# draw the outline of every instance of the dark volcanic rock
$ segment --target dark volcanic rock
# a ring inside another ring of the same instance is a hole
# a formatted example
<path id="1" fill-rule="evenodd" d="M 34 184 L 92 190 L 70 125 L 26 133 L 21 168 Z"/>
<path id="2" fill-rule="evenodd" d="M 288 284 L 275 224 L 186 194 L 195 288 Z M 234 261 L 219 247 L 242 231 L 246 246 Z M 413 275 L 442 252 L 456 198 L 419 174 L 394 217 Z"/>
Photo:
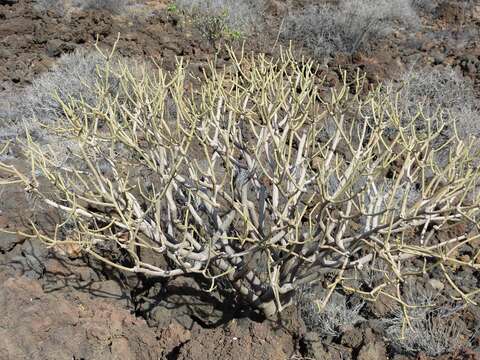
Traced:
<path id="1" fill-rule="evenodd" d="M 12 5 L 18 3 L 18 0 L 0 0 L 0 5 Z"/>

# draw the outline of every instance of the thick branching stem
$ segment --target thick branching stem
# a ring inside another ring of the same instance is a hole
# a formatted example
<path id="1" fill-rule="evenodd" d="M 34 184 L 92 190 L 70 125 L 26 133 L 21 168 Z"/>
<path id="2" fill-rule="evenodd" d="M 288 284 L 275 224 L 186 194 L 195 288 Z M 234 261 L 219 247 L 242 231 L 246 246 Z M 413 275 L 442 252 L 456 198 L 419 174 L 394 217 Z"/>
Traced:
<path id="1" fill-rule="evenodd" d="M 99 83 L 98 90 L 102 100 L 93 108 L 80 100 L 62 103 L 64 114 L 50 130 L 57 138 L 75 142 L 77 146 L 68 164 L 58 167 L 55 153 L 28 138 L 23 147 L 32 165 L 32 174 L 24 174 L 11 165 L 0 164 L 7 183 L 22 184 L 26 190 L 41 198 L 45 205 L 62 211 L 77 233 L 66 240 L 36 232 L 38 238 L 52 247 L 72 240 L 85 252 L 122 270 L 162 277 L 199 273 L 215 282 L 221 277 L 227 278 L 235 291 L 270 317 L 287 305 L 297 289 L 330 271 L 338 273 L 328 293 L 339 287 L 373 297 L 404 281 L 404 263 L 414 258 L 437 262 L 448 283 L 467 301 L 472 301 L 470 296 L 457 287 L 447 269 L 459 261 L 449 248 L 466 245 L 478 236 L 471 232 L 443 241 L 437 236 L 443 229 L 461 224 L 474 229 L 478 221 L 480 198 L 477 182 L 480 170 L 472 165 L 476 156 L 468 142 L 454 137 L 442 146 L 437 146 L 442 119 L 422 118 L 428 125 L 418 132 L 415 127 L 421 113 L 408 121 L 399 119 L 395 106 L 377 92 L 360 95 L 364 80 L 359 76 L 352 85 L 345 83 L 326 97 L 319 96 L 321 83 L 311 62 L 301 64 L 287 51 L 279 60 L 232 55 L 233 66 L 219 71 L 213 63 L 198 89 L 185 93 L 186 71 L 180 62 L 174 73 L 142 74 L 141 81 L 124 68 L 117 75 L 128 96 L 106 96 Z M 395 275 L 369 292 L 351 287 L 345 274 L 351 270 L 361 270 L 373 260 L 381 258 Z M 107 243 L 128 255 L 130 265 L 115 263 L 103 249 Z M 165 269 L 144 260 L 146 251 L 169 260 Z M 55 192 L 42 193 L 38 183 L 48 183 Z M 464 265 L 478 269 L 479 265 L 473 261 Z"/>

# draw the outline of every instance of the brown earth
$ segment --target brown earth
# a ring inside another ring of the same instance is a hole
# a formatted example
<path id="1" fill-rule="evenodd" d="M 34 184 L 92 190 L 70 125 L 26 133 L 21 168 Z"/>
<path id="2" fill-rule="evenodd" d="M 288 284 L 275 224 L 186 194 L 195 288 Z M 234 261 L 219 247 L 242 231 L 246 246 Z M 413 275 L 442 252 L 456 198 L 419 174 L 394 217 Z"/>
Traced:
<path id="1" fill-rule="evenodd" d="M 127 18 L 116 17 L 105 11 L 73 11 L 68 18 L 51 11 L 46 12 L 36 11 L 33 0 L 20 0 L 14 6 L 0 5 L 0 83 L 3 83 L 3 89 L 10 87 L 14 84 L 25 85 L 40 73 L 48 69 L 62 53 L 70 52 L 79 47 L 92 47 L 98 39 L 101 46 L 111 47 L 121 33 L 118 49 L 119 54 L 130 57 L 152 57 L 160 63 L 165 60 L 167 68 L 176 56 L 192 57 L 198 61 L 205 58 L 205 54 L 212 51 L 206 42 L 194 34 L 186 34 L 182 32 L 176 18 L 163 11 L 153 8 L 150 17 L 140 25 Z"/>
<path id="2" fill-rule="evenodd" d="M 360 328 L 347 330 L 339 339 L 323 340 L 308 332 L 294 313 L 286 313 L 278 323 L 263 321 L 253 314 L 233 308 L 233 304 L 216 294 L 202 295 L 201 284 L 187 277 L 165 282 L 134 278 L 114 272 L 79 256 L 75 249 L 53 252 L 30 240 L 13 235 L 0 234 L 0 360 L 33 359 L 255 359 L 306 359 L 312 356 L 318 359 L 409 359 L 403 356 L 391 354 L 374 321 L 369 321 Z M 119 17 L 103 11 L 72 12 L 69 17 L 63 17 L 53 12 L 43 13 L 35 9 L 31 0 L 0 0 L 0 95 L 18 91 L 51 66 L 60 55 L 80 47 L 92 47 L 98 39 L 101 46 L 112 47 L 119 33 L 118 52 L 126 57 L 152 57 L 169 69 L 177 56 L 187 57 L 199 71 L 215 50 L 195 32 L 181 26 L 178 18 L 164 11 L 166 1 L 150 1 L 151 15 L 144 19 Z M 414 33 L 396 33 L 368 54 L 357 54 L 352 58 L 340 55 L 328 62 L 330 70 L 340 65 L 348 69 L 359 68 L 365 71 L 373 82 L 394 76 L 414 63 L 458 68 L 473 79 L 480 89 L 480 5 L 473 6 L 470 12 L 464 13 L 456 1 L 447 1 L 434 12 L 423 17 L 424 28 Z M 18 197 L 11 196 L 0 205 L 0 226 L 13 228 L 29 207 Z M 438 359 L 479 359 L 480 337 L 471 342 L 477 349 L 466 349 Z M 286 1 L 270 0 L 270 9 L 273 25 L 287 10 Z M 466 312 L 464 321 L 478 325 L 480 318 L 478 311 Z M 388 305 L 381 301 L 371 307 L 372 313 L 381 314 Z M 250 44 L 249 49 L 263 48 L 263 44 Z M 332 81 L 336 82 L 336 72 L 328 70 Z M 421 353 L 417 359 L 429 359 Z"/>
<path id="3" fill-rule="evenodd" d="M 0 359 L 5 360 L 29 359 L 33 360 L 56 359 L 202 359 L 287 359 L 293 352 L 293 342 L 289 335 L 281 331 L 274 332 L 268 324 L 231 322 L 223 328 L 203 329 L 198 324 L 189 330 L 173 321 L 163 328 L 150 328 L 145 321 L 133 315 L 114 297 L 106 300 L 107 294 L 93 296 L 89 293 L 70 289 L 61 291 L 46 292 L 38 281 L 24 277 L 7 277 L 4 273 L 0 273 L 0 303 L 2 311 L 0 318 Z"/>

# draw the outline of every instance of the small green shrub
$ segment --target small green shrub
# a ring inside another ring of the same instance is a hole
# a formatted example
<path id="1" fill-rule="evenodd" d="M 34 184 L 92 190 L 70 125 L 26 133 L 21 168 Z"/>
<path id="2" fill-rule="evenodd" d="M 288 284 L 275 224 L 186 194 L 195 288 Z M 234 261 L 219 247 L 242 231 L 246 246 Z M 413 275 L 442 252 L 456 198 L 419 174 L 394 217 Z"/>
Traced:
<path id="1" fill-rule="evenodd" d="M 241 0 L 176 0 L 175 4 L 175 11 L 182 10 L 187 16 L 191 18 L 194 26 L 206 39 L 213 43 L 221 39 L 234 40 L 238 40 L 246 36 L 259 32 L 263 25 L 264 21 L 265 5 L 265 1 Z"/>

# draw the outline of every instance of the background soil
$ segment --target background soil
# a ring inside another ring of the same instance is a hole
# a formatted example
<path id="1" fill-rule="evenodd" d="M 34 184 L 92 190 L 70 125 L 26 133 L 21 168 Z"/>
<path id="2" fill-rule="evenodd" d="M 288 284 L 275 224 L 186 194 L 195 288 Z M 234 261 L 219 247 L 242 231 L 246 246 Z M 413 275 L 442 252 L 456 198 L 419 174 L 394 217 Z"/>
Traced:
<path id="1" fill-rule="evenodd" d="M 301 359 L 309 353 L 320 359 L 408 359 L 404 356 L 391 354 L 374 321 L 367 322 L 359 328 L 347 330 L 340 338 L 321 341 L 307 331 L 294 312 L 286 312 L 278 322 L 263 321 L 259 315 L 234 305 L 235 301 L 214 293 L 205 295 L 198 279 L 187 277 L 164 281 L 132 277 L 116 273 L 81 256 L 72 248 L 54 252 L 31 240 L 0 233 L 0 359 L 246 359 Z M 165 11 L 165 1 L 151 1 L 145 4 L 151 9 L 151 16 L 141 20 L 112 15 L 105 11 L 74 12 L 68 17 L 36 11 L 32 0 L 0 0 L 0 97 L 17 93 L 37 76 L 51 67 L 60 55 L 80 47 L 92 47 L 98 38 L 101 47 L 111 47 L 119 35 L 118 52 L 126 57 L 151 57 L 168 69 L 172 67 L 177 55 L 190 59 L 192 69 L 200 71 L 214 52 L 212 46 L 193 31 L 184 31 L 177 18 Z M 328 61 L 327 75 L 333 84 L 337 79 L 336 67 L 364 70 L 372 83 L 393 77 L 415 62 L 430 66 L 452 66 L 474 80 L 478 90 L 480 86 L 480 4 L 465 14 L 456 1 L 447 1 L 434 12 L 423 17 L 424 27 L 416 33 L 395 33 L 377 46 L 372 54 L 358 54 L 352 58 L 340 56 Z M 0 226 L 10 228 L 26 226 L 21 221 L 29 211 L 28 203 L 17 194 L 13 193 L 0 199 Z M 271 0 L 269 8 L 271 19 L 271 34 L 266 34 L 265 43 L 247 43 L 247 50 L 271 50 L 263 44 L 274 41 L 278 21 L 287 11 L 286 1 Z M 478 349 L 464 349 L 443 359 L 480 359 L 480 339 L 473 339 Z M 474 309 L 464 313 L 465 321 L 480 322 L 480 313 Z M 382 301 L 372 306 L 372 311 L 382 313 Z M 47 227 L 50 220 L 46 216 L 42 221 Z M 428 359 L 421 353 L 418 359 Z"/>

